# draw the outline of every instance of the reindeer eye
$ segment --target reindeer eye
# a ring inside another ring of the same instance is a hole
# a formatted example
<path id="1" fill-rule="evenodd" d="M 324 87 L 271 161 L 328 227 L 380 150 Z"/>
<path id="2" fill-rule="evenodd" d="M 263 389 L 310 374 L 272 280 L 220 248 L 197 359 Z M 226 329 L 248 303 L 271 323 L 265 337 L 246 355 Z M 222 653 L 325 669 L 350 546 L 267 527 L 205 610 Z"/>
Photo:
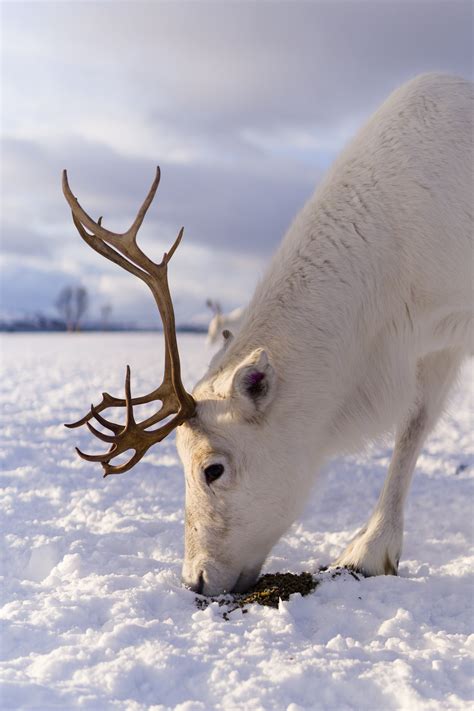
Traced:
<path id="1" fill-rule="evenodd" d="M 223 474 L 224 470 L 224 466 L 221 464 L 213 464 L 208 466 L 204 469 L 204 473 L 206 478 L 206 481 L 208 485 L 219 478 Z"/>

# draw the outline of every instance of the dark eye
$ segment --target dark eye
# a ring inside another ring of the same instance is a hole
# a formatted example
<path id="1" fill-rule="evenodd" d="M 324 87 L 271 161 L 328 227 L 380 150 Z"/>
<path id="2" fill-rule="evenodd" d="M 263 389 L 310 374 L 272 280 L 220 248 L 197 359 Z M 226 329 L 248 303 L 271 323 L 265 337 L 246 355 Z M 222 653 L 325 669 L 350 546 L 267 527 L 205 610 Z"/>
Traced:
<path id="1" fill-rule="evenodd" d="M 219 478 L 223 474 L 224 470 L 224 466 L 221 464 L 213 464 L 208 466 L 204 469 L 204 473 L 206 478 L 206 481 L 208 485 Z"/>

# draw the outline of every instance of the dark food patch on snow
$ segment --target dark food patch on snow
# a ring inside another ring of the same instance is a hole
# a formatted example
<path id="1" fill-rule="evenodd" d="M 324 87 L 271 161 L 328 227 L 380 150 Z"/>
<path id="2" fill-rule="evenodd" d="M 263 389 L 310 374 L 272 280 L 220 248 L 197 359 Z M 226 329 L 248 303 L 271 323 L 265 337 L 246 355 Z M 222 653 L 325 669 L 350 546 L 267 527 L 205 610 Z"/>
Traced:
<path id="1" fill-rule="evenodd" d="M 261 605 L 278 608 L 279 600 L 287 601 L 292 594 L 299 593 L 303 596 L 307 595 L 314 591 L 321 581 L 316 576 L 321 573 L 329 573 L 329 578 L 334 579 L 344 574 L 348 574 L 358 581 L 364 576 L 360 573 L 347 568 L 337 567 L 331 570 L 326 566 L 321 566 L 315 574 L 304 572 L 299 574 L 283 573 L 266 574 L 260 577 L 256 584 L 245 593 L 230 593 L 217 596 L 200 596 L 195 598 L 196 607 L 201 610 L 206 609 L 212 602 L 217 602 L 220 607 L 226 606 L 227 608 L 222 615 L 225 620 L 229 619 L 228 615 L 238 609 L 244 614 L 248 612 L 247 606 L 255 603 Z"/>
<path id="2" fill-rule="evenodd" d="M 292 594 L 299 593 L 304 596 L 312 592 L 319 583 L 311 573 L 305 572 L 299 574 L 287 573 L 264 574 L 246 593 L 227 594 L 216 597 L 206 597 L 202 596 L 194 598 L 199 609 L 204 609 L 212 602 L 218 602 L 219 606 L 233 606 L 223 615 L 226 620 L 228 613 L 240 608 L 243 613 L 247 612 L 246 606 L 254 603 L 277 608 L 280 599 L 287 601 Z"/>

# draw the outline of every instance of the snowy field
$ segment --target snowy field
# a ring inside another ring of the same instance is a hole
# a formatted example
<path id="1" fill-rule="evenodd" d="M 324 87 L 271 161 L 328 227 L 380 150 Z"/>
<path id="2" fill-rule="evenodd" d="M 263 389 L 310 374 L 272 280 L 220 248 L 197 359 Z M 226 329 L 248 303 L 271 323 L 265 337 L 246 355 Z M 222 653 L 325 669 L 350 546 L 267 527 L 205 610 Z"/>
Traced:
<path id="1" fill-rule="evenodd" d="M 99 451 L 87 430 L 67 430 L 60 424 L 80 417 L 104 389 L 121 396 L 126 362 L 131 364 L 134 394 L 149 392 L 161 375 L 162 349 L 159 334 L 3 335 L 2 340 L 2 493 L 0 514 L 2 531 L 1 675 L 0 709 L 51 709 L 212 711 L 389 710 L 472 709 L 473 521 L 472 363 L 466 370 L 450 411 L 426 445 L 418 464 L 407 509 L 405 540 L 400 576 L 356 580 L 348 574 L 332 580 L 329 573 L 320 573 L 321 583 L 310 597 L 296 596 L 276 609 L 254 606 L 245 615 L 238 609 L 225 621 L 216 602 L 203 611 L 196 610 L 193 594 L 180 586 L 183 539 L 184 483 L 172 436 L 153 450 L 132 472 L 102 480 L 99 465 L 87 464 L 75 455 L 74 444 L 86 451 Z M 368 455 L 331 462 L 303 517 L 276 546 L 265 567 L 266 572 L 315 570 L 335 559 L 374 506 L 389 460 L 390 450 L 381 446 Z M 180 337 L 185 385 L 189 387 L 202 374 L 209 356 L 201 336 Z"/>

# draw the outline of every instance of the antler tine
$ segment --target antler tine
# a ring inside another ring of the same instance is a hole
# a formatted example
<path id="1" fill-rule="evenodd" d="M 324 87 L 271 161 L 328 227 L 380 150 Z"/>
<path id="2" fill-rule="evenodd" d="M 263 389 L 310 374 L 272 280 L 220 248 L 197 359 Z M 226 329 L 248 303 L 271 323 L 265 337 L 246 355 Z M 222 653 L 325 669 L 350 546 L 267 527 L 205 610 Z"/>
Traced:
<path id="1" fill-rule="evenodd" d="M 172 246 L 168 252 L 164 254 L 163 259 L 163 261 L 167 264 L 168 264 L 174 254 L 182 239 L 184 232 L 184 227 L 181 227 L 181 228 Z"/>
<path id="2" fill-rule="evenodd" d="M 131 372 L 130 367 L 128 364 L 126 368 L 125 389 L 126 411 L 126 428 L 130 427 L 136 424 L 133 413 L 133 409 L 131 393 Z"/>
<path id="3" fill-rule="evenodd" d="M 79 448 L 75 448 L 78 455 L 85 460 L 91 462 L 101 462 L 109 461 L 111 457 L 116 456 L 115 451 L 117 449 L 117 445 L 114 443 L 108 453 L 102 454 L 92 455 L 82 452 Z"/>
<path id="4" fill-rule="evenodd" d="M 86 425 L 90 432 L 100 440 L 108 443 L 111 444 L 115 443 L 116 436 L 112 435 L 107 435 L 101 432 L 91 425 L 90 422 L 86 422 Z"/>
<path id="5" fill-rule="evenodd" d="M 165 361 L 163 383 L 147 396 L 131 398 L 131 370 L 127 365 L 125 383 L 125 399 L 118 399 L 103 392 L 102 401 L 96 406 L 91 406 L 89 414 L 67 427 L 75 427 L 86 424 L 91 433 L 101 440 L 110 444 L 110 449 L 102 454 L 87 454 L 77 450 L 79 455 L 88 461 L 103 463 L 104 476 L 125 472 L 133 467 L 153 444 L 160 442 L 174 429 L 194 414 L 196 405 L 193 398 L 185 389 L 181 380 L 179 355 L 176 334 L 174 311 L 167 278 L 167 267 L 182 239 L 184 228 L 181 228 L 174 242 L 159 264 L 155 263 L 145 255 L 136 243 L 137 233 L 155 195 L 160 179 L 160 171 L 158 167 L 154 181 L 131 227 L 125 233 L 114 233 L 102 227 L 102 217 L 95 223 L 81 206 L 70 190 L 66 171 L 63 172 L 63 192 L 72 211 L 73 222 L 85 242 L 100 254 L 144 281 L 151 290 L 162 319 L 165 344 Z M 161 407 L 156 413 L 140 422 L 135 421 L 133 406 L 161 399 Z M 126 408 L 126 420 L 124 425 L 109 421 L 99 414 L 103 409 L 117 406 Z M 133 456 L 125 463 L 111 466 L 110 461 L 129 450 L 134 450 Z M 97 430 L 90 422 L 92 418 L 111 431 L 112 435 Z M 146 428 L 167 419 L 159 428 L 152 430 Z"/>
<path id="6" fill-rule="evenodd" d="M 91 405 L 89 416 L 91 419 L 92 417 L 95 419 L 104 427 L 112 431 L 117 435 L 123 428 L 123 426 L 112 422 L 108 420 L 101 416 L 97 410 L 97 408 Z"/>
<path id="7" fill-rule="evenodd" d="M 161 172 L 159 166 L 157 166 L 155 178 L 143 203 L 139 210 L 133 223 L 127 232 L 129 234 L 133 236 L 134 241 L 136 240 L 136 236 L 147 212 L 153 200 L 159 184 L 161 176 Z"/>
<path id="8" fill-rule="evenodd" d="M 82 207 L 79 203 L 77 199 L 73 194 L 70 188 L 68 181 L 67 170 L 64 168 L 62 175 L 62 185 L 63 193 L 70 207 L 74 217 L 89 229 L 98 237 L 104 240 L 110 239 L 110 237 L 116 236 L 108 230 L 103 227 L 99 222 L 95 222 Z"/>
<path id="9" fill-rule="evenodd" d="M 103 478 L 105 478 L 110 475 L 116 474 L 120 474 L 130 470 L 136 464 L 141 460 L 145 452 L 136 452 L 129 461 L 121 465 L 110 465 L 109 462 L 102 462 L 102 466 L 104 471 Z"/>
<path id="10" fill-rule="evenodd" d="M 129 229 L 122 233 L 115 233 L 108 230 L 101 225 L 101 218 L 97 222 L 93 220 L 80 204 L 71 191 L 68 181 L 67 170 L 63 169 L 62 182 L 63 192 L 74 216 L 95 235 L 101 239 L 110 242 L 118 248 L 117 239 L 122 238 L 122 243 L 131 241 L 136 242 L 136 235 L 153 200 L 159 184 L 161 176 L 161 171 L 157 165 L 155 177 L 147 195 Z"/>

